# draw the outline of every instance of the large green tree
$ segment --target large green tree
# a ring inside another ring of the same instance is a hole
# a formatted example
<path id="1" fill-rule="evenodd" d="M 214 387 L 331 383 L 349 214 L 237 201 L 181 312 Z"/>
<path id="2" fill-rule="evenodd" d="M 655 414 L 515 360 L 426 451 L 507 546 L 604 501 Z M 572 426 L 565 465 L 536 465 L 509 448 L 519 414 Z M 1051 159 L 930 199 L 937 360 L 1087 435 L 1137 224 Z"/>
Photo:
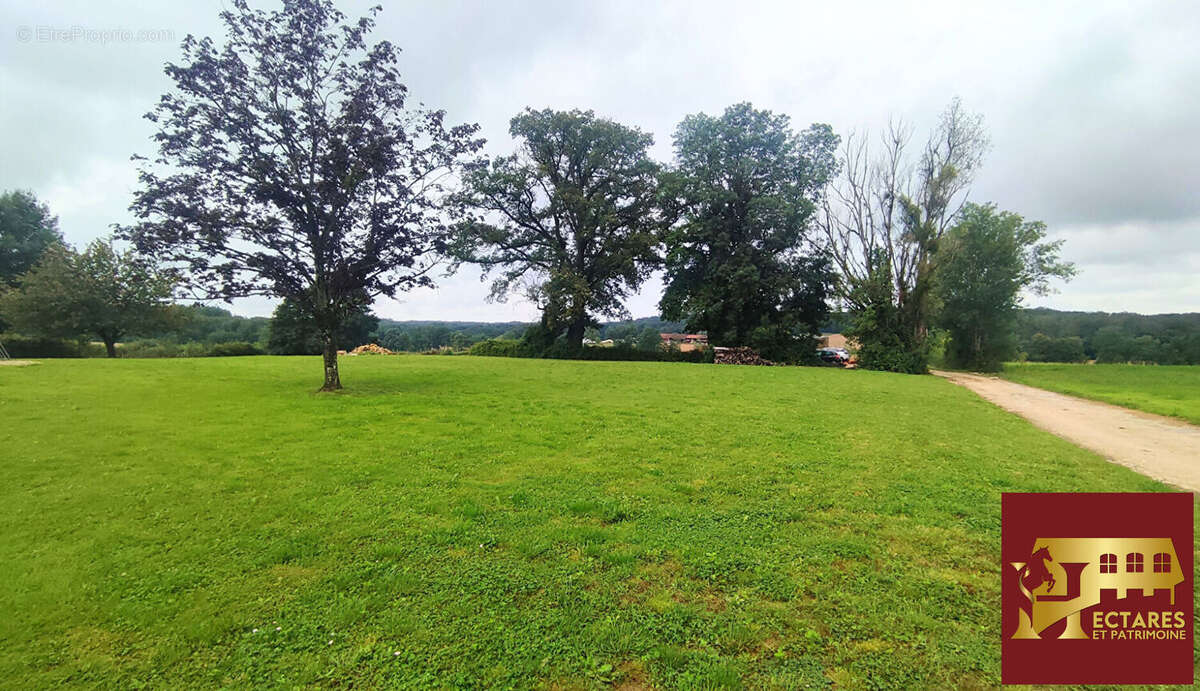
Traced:
<path id="1" fill-rule="evenodd" d="M 521 142 L 517 152 L 469 172 L 460 202 L 474 217 L 463 225 L 458 247 L 459 258 L 499 272 L 492 285 L 492 297 L 501 300 L 515 290 L 522 290 L 543 309 L 542 328 L 549 340 L 565 334 L 568 346 L 579 349 L 587 326 L 597 323 L 596 316 L 627 317 L 623 300 L 641 285 L 657 262 L 658 235 L 663 225 L 656 203 L 659 167 L 647 154 L 654 139 L 648 134 L 585 111 L 526 110 L 511 120 L 510 134 Z"/>
<path id="2" fill-rule="evenodd" d="M 1043 223 L 1026 221 L 1018 214 L 997 210 L 993 205 L 967 204 L 957 216 L 957 222 L 944 237 L 938 258 L 936 295 L 940 303 L 938 323 L 950 333 L 946 352 L 948 364 L 965 369 L 994 370 L 1016 352 L 1015 329 L 1016 316 L 1023 291 L 1043 296 L 1049 293 L 1051 279 L 1072 277 L 1074 266 L 1059 259 L 1062 241 L 1046 241 L 1046 228 Z"/>
<path id="3" fill-rule="evenodd" d="M 30 270 L 48 248 L 63 241 L 57 221 L 44 203 L 39 202 L 32 192 L 17 190 L 0 194 L 0 285 L 15 286 L 19 276 Z"/>
<path id="4" fill-rule="evenodd" d="M 30 335 L 56 338 L 87 336 L 98 338 L 104 343 L 108 357 L 117 357 L 116 343 L 125 336 L 150 333 L 162 328 L 171 317 L 168 301 L 174 285 L 174 276 L 132 250 L 118 251 L 108 240 L 96 240 L 79 254 L 62 245 L 52 246 L 32 269 L 20 277 L 19 287 L 7 290 L 0 297 L 0 313 L 19 331 Z"/>
<path id="5" fill-rule="evenodd" d="M 675 131 L 675 168 L 664 179 L 663 195 L 682 220 L 666 234 L 666 289 L 660 305 L 664 318 L 685 320 L 689 331 L 706 331 L 711 344 L 732 346 L 751 345 L 771 357 L 785 358 L 811 352 L 811 337 L 828 314 L 828 288 L 832 280 L 828 260 L 823 254 L 806 251 L 809 224 L 822 191 L 834 170 L 838 139 L 829 126 L 817 124 L 799 133 L 793 131 L 789 118 L 742 103 L 729 107 L 719 118 L 700 113 L 686 118 Z"/>
<path id="6" fill-rule="evenodd" d="M 324 390 L 341 389 L 335 334 L 375 297 L 433 284 L 430 275 L 446 248 L 451 226 L 443 209 L 443 181 L 482 145 L 473 126 L 446 127 L 444 112 L 413 106 L 400 76 L 397 48 L 387 41 L 367 45 L 377 10 L 352 23 L 328 0 L 283 0 L 280 10 L 251 9 L 245 0 L 233 0 L 221 15 L 227 31 L 225 45 L 189 36 L 182 43 L 183 60 L 165 67 L 174 87 L 147 117 L 157 126 L 158 156 L 145 164 L 132 208 L 140 222 L 125 232 L 141 251 L 171 261 L 203 297 L 227 299 L 258 294 L 288 298 L 313 320 L 324 344 Z"/>

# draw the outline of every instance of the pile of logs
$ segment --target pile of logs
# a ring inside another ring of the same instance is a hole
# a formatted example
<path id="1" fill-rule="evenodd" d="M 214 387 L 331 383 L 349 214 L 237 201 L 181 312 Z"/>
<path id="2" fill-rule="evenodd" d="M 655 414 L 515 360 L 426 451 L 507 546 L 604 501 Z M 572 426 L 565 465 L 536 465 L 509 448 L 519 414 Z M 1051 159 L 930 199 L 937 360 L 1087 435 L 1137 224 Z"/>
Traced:
<path id="1" fill-rule="evenodd" d="M 390 355 L 395 354 L 394 352 L 375 344 L 366 344 L 355 348 L 347 353 L 347 355 L 373 354 L 384 355 Z"/>
<path id="2" fill-rule="evenodd" d="M 730 364 L 741 365 L 772 366 L 777 364 L 763 358 L 755 351 L 752 348 L 743 346 L 726 348 L 719 347 L 714 349 L 714 364 Z"/>

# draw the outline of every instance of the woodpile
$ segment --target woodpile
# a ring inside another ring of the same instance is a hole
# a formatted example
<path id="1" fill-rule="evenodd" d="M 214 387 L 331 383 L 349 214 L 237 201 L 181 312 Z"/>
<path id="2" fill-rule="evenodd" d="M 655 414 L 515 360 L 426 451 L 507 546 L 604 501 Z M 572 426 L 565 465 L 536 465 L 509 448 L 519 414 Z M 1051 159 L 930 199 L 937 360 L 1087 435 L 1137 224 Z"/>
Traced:
<path id="1" fill-rule="evenodd" d="M 714 351 L 714 364 L 750 365 L 755 366 L 773 366 L 777 364 L 763 358 L 750 347 L 716 347 Z"/>
<path id="2" fill-rule="evenodd" d="M 347 355 L 355 356 L 363 354 L 392 355 L 396 353 L 376 344 L 366 344 L 355 348 L 347 353 Z"/>

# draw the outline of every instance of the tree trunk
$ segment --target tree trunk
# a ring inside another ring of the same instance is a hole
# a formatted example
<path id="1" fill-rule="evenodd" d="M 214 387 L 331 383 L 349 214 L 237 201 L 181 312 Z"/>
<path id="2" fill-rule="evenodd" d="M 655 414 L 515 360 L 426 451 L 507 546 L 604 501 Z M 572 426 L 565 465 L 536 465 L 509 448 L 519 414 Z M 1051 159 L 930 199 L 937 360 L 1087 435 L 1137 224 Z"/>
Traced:
<path id="1" fill-rule="evenodd" d="M 331 334 L 324 339 L 323 359 L 324 363 L 324 384 L 319 391 L 333 391 L 342 389 L 337 361 L 337 346 Z"/>
<path id="2" fill-rule="evenodd" d="M 587 323 L 586 315 L 578 318 L 569 325 L 566 336 L 567 344 L 574 350 L 580 350 L 582 347 L 582 343 Z"/>
<path id="3" fill-rule="evenodd" d="M 117 358 L 118 356 L 115 345 L 115 338 L 104 336 L 102 338 L 105 346 L 106 352 L 108 358 Z"/>

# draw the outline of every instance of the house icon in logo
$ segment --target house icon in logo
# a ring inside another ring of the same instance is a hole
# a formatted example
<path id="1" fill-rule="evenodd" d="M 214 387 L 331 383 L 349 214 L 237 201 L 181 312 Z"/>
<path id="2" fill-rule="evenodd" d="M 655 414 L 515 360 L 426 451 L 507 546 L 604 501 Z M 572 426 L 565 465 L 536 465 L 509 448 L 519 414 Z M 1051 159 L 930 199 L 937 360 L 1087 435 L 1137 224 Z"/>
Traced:
<path id="1" fill-rule="evenodd" d="M 1080 612 L 1100 603 L 1102 590 L 1113 590 L 1119 600 L 1128 597 L 1131 591 L 1141 590 L 1143 596 L 1152 597 L 1157 590 L 1169 590 L 1171 606 L 1175 605 L 1175 587 L 1185 580 L 1171 538 L 1037 538 L 1029 562 L 1010 562 L 1009 566 L 1018 572 L 1020 590 L 1027 600 L 1028 611 L 1022 606 L 1014 639 L 1037 639 L 1042 631 L 1066 618 L 1066 629 L 1058 638 L 1088 639 L 1080 623 Z"/>

